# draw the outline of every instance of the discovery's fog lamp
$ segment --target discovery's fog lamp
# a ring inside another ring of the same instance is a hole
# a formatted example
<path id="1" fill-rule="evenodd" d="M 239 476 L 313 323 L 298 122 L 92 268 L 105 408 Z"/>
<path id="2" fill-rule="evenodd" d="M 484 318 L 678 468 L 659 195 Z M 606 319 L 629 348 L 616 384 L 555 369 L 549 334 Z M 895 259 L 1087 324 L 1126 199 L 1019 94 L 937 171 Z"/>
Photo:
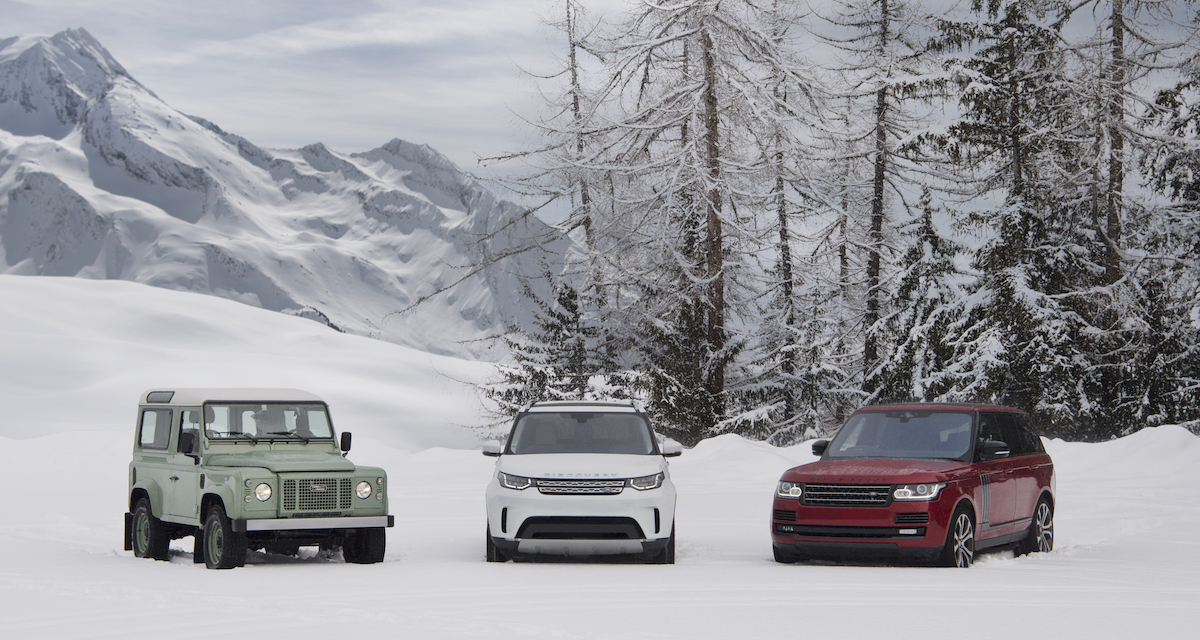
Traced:
<path id="1" fill-rule="evenodd" d="M 502 487 L 515 490 L 523 490 L 531 486 L 532 482 L 530 478 L 512 475 L 500 472 L 498 476 L 499 482 Z"/>
<path id="2" fill-rule="evenodd" d="M 264 502 L 270 499 L 273 492 L 271 486 L 265 483 L 260 483 L 255 487 L 254 492 L 255 497 L 260 501 Z"/>
<path id="3" fill-rule="evenodd" d="M 916 484 L 896 485 L 893 491 L 893 499 L 901 501 L 930 501 L 936 499 L 940 491 L 948 485 L 943 482 L 935 483 L 922 483 Z"/>
<path id="4" fill-rule="evenodd" d="M 787 482 L 780 481 L 777 486 L 777 497 L 786 498 L 800 498 L 803 494 L 803 489 L 801 483 Z"/>
<path id="5" fill-rule="evenodd" d="M 629 485 L 635 489 L 641 491 L 656 489 L 662 486 L 665 475 L 661 472 L 653 475 L 629 479 Z"/>
<path id="6" fill-rule="evenodd" d="M 356 495 L 361 499 L 365 499 L 371 496 L 372 490 L 371 482 L 362 481 L 356 485 Z"/>

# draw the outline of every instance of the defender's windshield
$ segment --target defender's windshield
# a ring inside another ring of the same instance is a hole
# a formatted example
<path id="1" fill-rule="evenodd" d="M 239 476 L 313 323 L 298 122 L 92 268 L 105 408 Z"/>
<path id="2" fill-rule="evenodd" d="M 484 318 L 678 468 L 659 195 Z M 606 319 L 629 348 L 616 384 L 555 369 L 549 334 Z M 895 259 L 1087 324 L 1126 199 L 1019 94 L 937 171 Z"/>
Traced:
<path id="1" fill-rule="evenodd" d="M 333 434 L 325 405 L 318 403 L 240 403 L 236 404 L 207 404 L 204 408 L 204 427 L 206 436 L 211 439 L 233 439 L 257 441 L 267 439 L 286 439 L 307 441 L 313 439 L 332 438 Z"/>
<path id="2" fill-rule="evenodd" d="M 826 450 L 826 455 L 831 458 L 863 458 L 956 459 L 963 457 L 969 449 L 972 425 L 972 414 L 963 412 L 907 410 L 882 412 L 862 412 L 854 414 L 833 438 Z"/>
<path id="3" fill-rule="evenodd" d="M 646 455 L 655 453 L 653 437 L 645 419 L 638 415 L 627 413 L 566 412 L 560 413 L 532 413 L 521 417 L 515 425 L 509 443 L 509 452 L 513 454 L 581 453 L 631 454 Z"/>

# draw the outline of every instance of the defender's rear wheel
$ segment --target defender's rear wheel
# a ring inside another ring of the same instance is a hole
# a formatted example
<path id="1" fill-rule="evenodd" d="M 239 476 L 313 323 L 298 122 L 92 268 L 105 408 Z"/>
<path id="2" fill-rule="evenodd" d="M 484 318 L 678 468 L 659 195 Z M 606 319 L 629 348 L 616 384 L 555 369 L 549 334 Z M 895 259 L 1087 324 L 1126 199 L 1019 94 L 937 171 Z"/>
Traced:
<path id="1" fill-rule="evenodd" d="M 972 565 L 975 552 L 975 538 L 974 519 L 968 507 L 959 507 L 954 513 L 948 529 L 946 542 L 939 560 L 940 566 L 967 568 Z"/>
<path id="2" fill-rule="evenodd" d="M 168 556 L 169 544 L 170 540 L 166 530 L 166 525 L 153 515 L 149 501 L 143 498 L 138 502 L 134 512 L 133 523 L 133 549 L 136 557 L 152 558 L 156 560 L 166 560 Z"/>
<path id="3" fill-rule="evenodd" d="M 361 528 L 353 531 L 347 538 L 342 547 L 343 558 L 347 563 L 364 564 L 377 563 L 383 561 L 386 548 L 386 530 L 382 528 Z"/>
<path id="4" fill-rule="evenodd" d="M 226 515 L 222 505 L 216 503 L 210 510 L 205 523 L 203 535 L 204 539 L 205 563 L 208 569 L 229 569 L 244 565 L 247 552 L 247 538 L 245 532 L 235 533 L 232 528 L 232 523 Z"/>

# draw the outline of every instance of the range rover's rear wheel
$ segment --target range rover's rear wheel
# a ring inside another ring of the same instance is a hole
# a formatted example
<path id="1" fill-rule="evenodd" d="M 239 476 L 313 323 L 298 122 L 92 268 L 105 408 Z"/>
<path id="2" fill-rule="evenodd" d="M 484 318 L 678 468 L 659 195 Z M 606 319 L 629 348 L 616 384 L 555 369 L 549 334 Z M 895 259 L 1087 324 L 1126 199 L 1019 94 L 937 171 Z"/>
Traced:
<path id="1" fill-rule="evenodd" d="M 973 563 L 975 551 L 975 534 L 974 521 L 970 508 L 963 506 L 957 509 L 951 519 L 944 548 L 940 557 L 940 566 L 967 568 Z"/>
<path id="2" fill-rule="evenodd" d="M 235 533 L 232 528 L 232 523 L 226 515 L 222 505 L 216 503 L 210 510 L 205 523 L 203 536 L 204 540 L 205 562 L 208 569 L 229 569 L 244 565 L 247 552 L 247 538 L 245 532 Z"/>
<path id="3" fill-rule="evenodd" d="M 166 560 L 168 556 L 169 544 L 170 540 L 166 530 L 166 525 L 153 515 L 149 501 L 143 498 L 139 500 L 134 510 L 133 523 L 133 549 L 136 557 L 152 558 L 156 560 Z"/>
<path id="4" fill-rule="evenodd" d="M 1047 498 L 1043 497 L 1038 502 L 1035 508 L 1028 536 L 1016 548 L 1017 555 L 1023 555 L 1036 552 L 1050 552 L 1053 548 L 1054 537 L 1053 508 Z"/>
<path id="5" fill-rule="evenodd" d="M 506 562 L 508 559 L 507 555 L 500 551 L 495 544 L 490 532 L 490 524 L 487 529 L 486 538 L 486 562 Z"/>

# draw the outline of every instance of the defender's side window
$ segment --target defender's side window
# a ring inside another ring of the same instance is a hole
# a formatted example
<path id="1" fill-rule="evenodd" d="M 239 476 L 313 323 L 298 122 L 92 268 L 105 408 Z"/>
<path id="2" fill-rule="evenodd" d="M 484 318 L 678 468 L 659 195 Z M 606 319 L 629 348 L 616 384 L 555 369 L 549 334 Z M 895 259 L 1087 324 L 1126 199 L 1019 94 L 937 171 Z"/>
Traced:
<path id="1" fill-rule="evenodd" d="M 199 412 L 195 410 L 182 410 L 180 413 L 180 423 L 181 433 L 191 433 L 193 437 L 193 447 L 197 446 L 199 442 Z M 194 453 L 194 451 L 186 451 L 180 450 L 179 453 Z"/>
<path id="2" fill-rule="evenodd" d="M 141 416 L 139 442 L 140 448 L 147 449 L 166 450 L 169 443 L 172 413 L 172 409 L 144 409 Z"/>

